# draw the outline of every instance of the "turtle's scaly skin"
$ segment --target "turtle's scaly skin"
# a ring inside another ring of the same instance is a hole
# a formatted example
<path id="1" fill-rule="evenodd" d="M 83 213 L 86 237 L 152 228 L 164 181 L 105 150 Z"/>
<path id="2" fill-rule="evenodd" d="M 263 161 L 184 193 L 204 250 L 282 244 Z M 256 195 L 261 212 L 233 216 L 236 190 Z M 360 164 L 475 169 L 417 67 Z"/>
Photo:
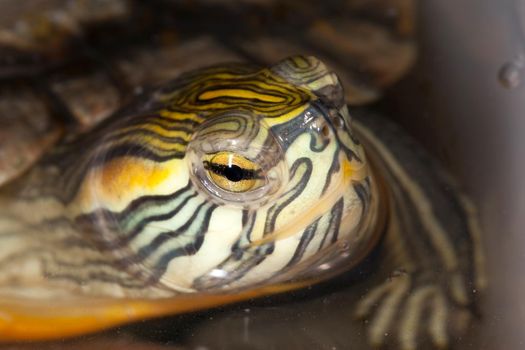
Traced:
<path id="1" fill-rule="evenodd" d="M 379 127 L 372 117 L 356 125 L 374 161 L 376 175 L 371 177 L 363 150 L 349 129 L 350 120 L 337 77 L 316 59 L 297 56 L 264 70 L 243 64 L 220 66 L 189 73 L 160 88 L 149 92 L 92 131 L 60 145 L 26 175 L 2 190 L 2 251 L 0 256 L 2 308 L 8 320 L 0 330 L 5 339 L 48 338 L 81 333 L 136 319 L 168 313 L 179 313 L 302 287 L 356 266 L 377 243 L 379 233 L 386 232 L 378 251 L 381 259 L 369 281 L 379 284 L 362 292 L 363 298 L 352 307 L 358 317 L 370 318 L 369 341 L 376 346 L 384 342 L 384 333 L 393 332 L 402 349 L 414 348 L 421 333 L 419 322 L 423 310 L 429 307 L 429 340 L 440 348 L 449 344 L 449 336 L 465 328 L 473 301 L 472 287 L 483 288 L 477 228 L 471 214 L 456 193 L 450 192 L 450 183 L 387 124 Z M 50 309 L 44 301 L 59 298 Z"/>
<path id="2" fill-rule="evenodd" d="M 52 337 L 96 329 L 115 323 L 165 312 L 179 312 L 298 287 L 332 275 L 357 263 L 374 245 L 381 227 L 377 227 L 378 203 L 362 150 L 349 133 L 349 117 L 337 77 L 315 58 L 294 57 L 266 70 L 243 64 L 220 66 L 185 74 L 166 85 L 138 97 L 138 101 L 88 133 L 61 144 L 23 177 L 3 189 L 1 231 L 4 248 L 0 254 L 0 293 L 10 304 L 2 309 L 13 319 L 2 328 L 5 337 Z M 101 323 L 93 324 L 89 318 L 98 313 L 109 314 Z M 84 321 L 66 325 L 72 313 Z M 48 320 L 44 323 L 27 320 L 32 314 Z M 51 311 L 44 302 L 58 297 Z M 117 305 L 129 308 L 131 313 L 122 313 Z M 98 303 L 98 307 L 85 311 L 84 306 Z M 207 293 L 188 297 L 185 293 Z"/>
<path id="3" fill-rule="evenodd" d="M 124 322 L 169 313 L 179 313 L 302 287 L 351 268 L 369 254 L 382 232 L 386 233 L 374 253 L 378 262 L 363 284 L 349 287 L 349 292 L 361 297 L 348 306 L 349 312 L 367 320 L 367 339 L 375 346 L 386 342 L 407 350 L 430 343 L 442 348 L 465 326 L 473 303 L 472 286 L 479 290 L 483 285 L 477 228 L 469 208 L 455 192 L 446 192 L 451 182 L 439 174 L 392 128 L 368 117 L 355 126 L 370 154 L 376 174 L 370 178 L 362 150 L 350 133 L 343 93 L 334 75 L 316 60 L 297 57 L 265 70 L 246 65 L 228 66 L 190 73 L 168 84 L 166 80 L 185 71 L 218 62 L 246 60 L 262 63 L 296 52 L 316 52 L 343 73 L 347 101 L 354 105 L 377 98 L 379 89 L 397 80 L 413 59 L 413 45 L 399 38 L 411 36 L 410 20 L 384 21 L 385 28 L 361 20 L 342 18 L 328 21 L 310 5 L 272 6 L 262 8 L 277 11 L 306 34 L 300 41 L 283 26 L 265 33 L 264 15 L 246 16 L 251 29 L 244 36 L 221 31 L 215 21 L 196 29 L 183 22 L 154 29 L 160 41 L 149 46 L 127 45 L 115 52 L 103 46 L 74 53 L 75 42 L 89 42 L 90 18 L 98 25 L 97 12 L 73 10 L 66 27 L 53 16 L 42 37 L 55 41 L 51 51 L 47 41 L 33 40 L 43 33 L 31 30 L 5 41 L 13 60 L 2 72 L 7 85 L 0 97 L 0 108 L 18 111 L 19 123 L 4 123 L 31 144 L 17 168 L 9 166 L 21 144 L 8 137 L 0 149 L 4 178 L 13 182 L 3 189 L 0 234 L 5 249 L 1 254 L 0 306 L 7 320 L 0 328 L 3 339 L 42 339 L 78 334 Z M 250 170 L 242 175 L 224 172 L 222 147 L 239 152 L 249 161 L 236 159 Z M 109 25 L 127 23 L 136 9 L 130 1 L 115 1 L 116 12 L 106 12 Z M 248 176 L 247 180 L 228 180 L 236 187 L 248 183 L 248 194 L 223 192 L 213 182 L 216 177 Z M 171 4 L 189 18 L 199 18 L 199 11 L 217 8 L 213 2 L 203 1 L 196 7 Z M 365 18 L 378 18 L 372 7 L 349 1 L 345 6 Z M 22 178 L 12 180 L 45 152 L 63 134 L 62 142 Z M 250 188 L 260 186 L 259 174 L 268 175 L 268 191 L 260 198 Z M 131 90 L 140 95 L 106 122 L 101 123 L 132 95 Z M 31 67 L 36 75 L 20 80 L 20 67 Z M 25 128 L 37 110 L 40 124 Z M 36 63 L 27 62 L 24 52 L 36 54 Z M 220 19 L 236 17 L 235 5 Z M 179 43 L 173 34 L 187 36 L 193 39 Z M 43 301 L 59 298 L 52 309 Z M 125 30 L 116 37 L 134 36 Z"/>

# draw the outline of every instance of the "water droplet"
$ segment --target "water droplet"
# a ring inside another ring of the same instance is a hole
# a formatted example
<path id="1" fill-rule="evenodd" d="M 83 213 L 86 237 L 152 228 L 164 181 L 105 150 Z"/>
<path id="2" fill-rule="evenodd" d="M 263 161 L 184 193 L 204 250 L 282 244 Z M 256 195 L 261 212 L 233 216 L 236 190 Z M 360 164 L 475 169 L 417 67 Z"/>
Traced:
<path id="1" fill-rule="evenodd" d="M 498 78 L 500 82 L 505 88 L 512 89 L 517 87 L 521 84 L 522 76 L 522 70 L 524 64 L 522 60 L 518 60 L 514 61 L 508 62 L 501 67 L 498 74 Z"/>

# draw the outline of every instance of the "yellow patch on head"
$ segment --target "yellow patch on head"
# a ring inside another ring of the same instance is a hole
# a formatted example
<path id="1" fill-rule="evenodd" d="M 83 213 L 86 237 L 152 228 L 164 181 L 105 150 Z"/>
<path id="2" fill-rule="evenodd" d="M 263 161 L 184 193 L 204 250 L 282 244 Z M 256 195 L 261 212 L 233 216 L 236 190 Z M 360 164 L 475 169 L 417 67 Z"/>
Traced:
<path id="1" fill-rule="evenodd" d="M 74 202 L 75 208 L 80 212 L 87 212 L 100 207 L 116 210 L 121 210 L 136 198 L 147 195 L 158 195 L 172 193 L 187 183 L 188 177 L 184 160 L 176 159 L 164 162 L 158 162 L 146 159 L 128 156 L 114 159 L 99 167 L 92 169 L 85 178 Z"/>
<path id="2" fill-rule="evenodd" d="M 116 159 L 103 166 L 101 173 L 101 184 L 108 194 L 116 197 L 122 195 L 127 192 L 137 189 L 152 190 L 169 176 L 170 169 L 155 162 L 137 158 L 126 157 Z"/>

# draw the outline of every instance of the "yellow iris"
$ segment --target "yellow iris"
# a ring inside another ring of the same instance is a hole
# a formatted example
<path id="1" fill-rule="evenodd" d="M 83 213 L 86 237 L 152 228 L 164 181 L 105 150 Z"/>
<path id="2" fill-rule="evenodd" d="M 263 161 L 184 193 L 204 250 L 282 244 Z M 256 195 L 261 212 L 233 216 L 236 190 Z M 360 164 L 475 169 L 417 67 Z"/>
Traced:
<path id="1" fill-rule="evenodd" d="M 256 189 L 264 184 L 264 179 L 261 168 L 254 162 L 242 156 L 232 152 L 225 151 L 206 156 L 203 161 L 209 177 L 217 186 L 226 191 L 240 193 Z"/>

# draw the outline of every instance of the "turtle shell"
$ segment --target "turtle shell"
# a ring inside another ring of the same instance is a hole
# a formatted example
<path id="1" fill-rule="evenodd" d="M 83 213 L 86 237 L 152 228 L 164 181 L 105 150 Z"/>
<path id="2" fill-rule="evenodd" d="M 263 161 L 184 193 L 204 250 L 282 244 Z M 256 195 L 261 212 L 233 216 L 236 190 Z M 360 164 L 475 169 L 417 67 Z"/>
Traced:
<path id="1" fill-rule="evenodd" d="M 377 100 L 383 89 L 400 79 L 415 60 L 415 47 L 413 41 L 414 5 L 412 0 L 340 1 L 325 1 L 321 7 L 314 1 L 267 1 L 203 0 L 191 2 L 168 1 L 98 0 L 40 0 L 26 4 L 15 1 L 3 1 L 0 19 L 0 127 L 0 185 L 12 180 L 28 169 L 57 141 L 91 129 L 144 89 L 170 80 L 186 71 L 223 62 L 246 61 L 266 66 L 294 54 L 314 54 L 336 71 L 345 86 L 347 102 L 355 106 Z"/>

